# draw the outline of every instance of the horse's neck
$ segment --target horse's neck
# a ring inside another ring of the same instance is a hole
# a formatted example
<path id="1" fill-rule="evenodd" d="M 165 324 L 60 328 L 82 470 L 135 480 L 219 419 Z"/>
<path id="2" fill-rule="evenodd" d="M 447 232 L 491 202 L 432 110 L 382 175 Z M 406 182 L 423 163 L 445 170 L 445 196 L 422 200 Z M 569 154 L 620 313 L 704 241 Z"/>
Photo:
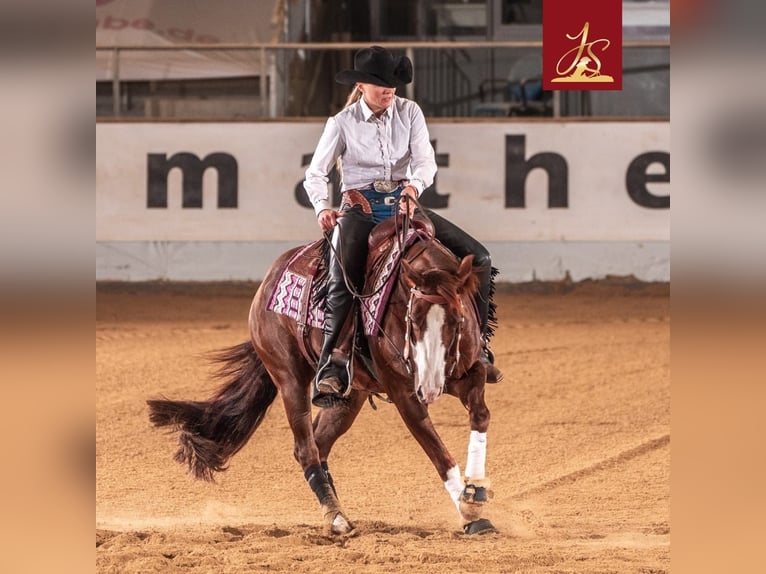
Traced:
<path id="1" fill-rule="evenodd" d="M 416 242 L 406 250 L 403 257 L 415 268 L 421 271 L 435 268 L 455 271 L 459 262 L 457 257 L 436 239 L 425 239 Z"/>

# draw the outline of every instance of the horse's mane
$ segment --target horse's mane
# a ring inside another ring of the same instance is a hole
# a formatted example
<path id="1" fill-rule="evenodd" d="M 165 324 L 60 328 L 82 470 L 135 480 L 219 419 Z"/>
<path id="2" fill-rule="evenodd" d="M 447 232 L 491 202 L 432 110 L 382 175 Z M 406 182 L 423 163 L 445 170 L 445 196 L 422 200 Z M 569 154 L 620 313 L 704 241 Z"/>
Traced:
<path id="1" fill-rule="evenodd" d="M 471 274 L 465 283 L 461 285 L 455 270 L 451 270 L 440 268 L 434 268 L 426 271 L 421 274 L 422 280 L 421 289 L 426 293 L 439 295 L 445 299 L 451 308 L 458 308 L 460 305 L 460 300 L 462 295 L 466 294 L 472 297 L 477 291 L 479 284 L 478 279 L 475 274 Z"/>
<path id="2" fill-rule="evenodd" d="M 428 267 L 422 267 L 418 264 L 417 257 L 412 257 L 405 253 L 405 258 L 418 269 L 421 274 L 422 289 L 426 292 L 436 294 L 445 298 L 451 306 L 459 306 L 460 297 L 467 294 L 473 298 L 479 289 L 479 280 L 476 274 L 472 273 L 461 288 L 457 273 L 459 262 L 458 258 L 437 240 L 430 238 L 424 251 L 428 251 L 428 258 L 431 262 Z M 497 268 L 491 266 L 490 273 L 489 306 L 488 315 L 487 334 L 490 338 L 494 333 L 497 327 L 496 305 L 494 301 L 495 285 L 495 278 L 499 272 Z"/>

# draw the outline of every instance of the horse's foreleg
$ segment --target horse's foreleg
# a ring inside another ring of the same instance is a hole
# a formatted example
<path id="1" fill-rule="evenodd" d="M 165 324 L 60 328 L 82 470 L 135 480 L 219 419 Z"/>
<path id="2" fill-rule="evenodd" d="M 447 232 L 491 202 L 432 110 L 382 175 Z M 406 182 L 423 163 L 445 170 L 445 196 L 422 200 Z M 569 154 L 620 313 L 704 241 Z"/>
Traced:
<path id="1" fill-rule="evenodd" d="M 448 450 L 433 426 L 426 406 L 419 402 L 414 393 L 400 390 L 404 387 L 408 387 L 408 385 L 400 384 L 389 385 L 388 395 L 395 405 L 406 426 L 434 465 L 442 481 L 448 481 L 452 475 L 450 471 L 457 467 L 457 463 Z"/>
<path id="2" fill-rule="evenodd" d="M 418 401 L 414 394 L 394 390 L 389 396 L 395 404 L 405 424 L 434 465 L 450 497 L 461 516 L 464 525 L 472 521 L 469 516 L 464 515 L 462 508 L 462 499 L 465 489 L 459 466 L 448 450 L 433 426 L 426 407 Z M 400 385 L 392 385 L 393 388 L 400 388 Z"/>
<path id="3" fill-rule="evenodd" d="M 490 421 L 490 413 L 484 398 L 484 376 L 482 372 L 483 367 L 478 363 L 467 374 L 463 379 L 449 389 L 450 394 L 455 394 L 469 413 L 470 433 L 465 479 L 485 480 L 486 445 L 487 433 Z"/>
<path id="4" fill-rule="evenodd" d="M 490 494 L 490 482 L 486 474 L 485 464 L 486 460 L 487 436 L 486 432 L 480 432 L 476 430 L 471 430 L 469 440 L 465 477 L 465 488 L 461 494 L 459 510 L 465 521 L 464 528 L 465 532 L 470 534 L 490 532 L 495 530 L 492 524 L 486 519 L 482 515 Z"/>
<path id="5" fill-rule="evenodd" d="M 468 533 L 483 533 L 495 530 L 491 523 L 482 517 L 484 506 L 488 501 L 490 482 L 486 475 L 487 432 L 490 420 L 490 413 L 484 399 L 484 379 L 483 366 L 478 363 L 463 378 L 448 385 L 447 392 L 457 397 L 469 412 L 470 432 L 465 474 L 465 487 L 460 496 L 459 510 L 465 521 L 464 530 Z"/>

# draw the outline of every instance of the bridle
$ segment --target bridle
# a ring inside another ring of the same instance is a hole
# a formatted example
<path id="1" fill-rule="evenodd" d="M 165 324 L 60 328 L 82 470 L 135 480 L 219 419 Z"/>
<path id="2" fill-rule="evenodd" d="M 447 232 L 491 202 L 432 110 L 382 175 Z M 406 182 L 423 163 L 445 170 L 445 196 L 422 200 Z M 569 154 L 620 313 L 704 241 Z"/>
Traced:
<path id="1" fill-rule="evenodd" d="M 410 375 L 413 373 L 411 361 L 412 336 L 411 336 L 413 321 L 412 314 L 413 304 L 416 299 L 424 300 L 432 304 L 449 306 L 449 301 L 443 295 L 425 293 L 416 286 L 411 287 L 406 310 L 405 323 L 404 349 L 401 355 L 405 367 Z M 460 346 L 462 335 L 462 329 L 465 318 L 464 313 L 464 306 L 461 298 L 459 301 L 459 316 L 456 329 L 451 342 L 446 349 L 447 356 L 450 357 L 450 351 L 454 345 L 455 351 L 455 358 L 445 375 L 448 379 L 454 372 L 460 361 Z"/>

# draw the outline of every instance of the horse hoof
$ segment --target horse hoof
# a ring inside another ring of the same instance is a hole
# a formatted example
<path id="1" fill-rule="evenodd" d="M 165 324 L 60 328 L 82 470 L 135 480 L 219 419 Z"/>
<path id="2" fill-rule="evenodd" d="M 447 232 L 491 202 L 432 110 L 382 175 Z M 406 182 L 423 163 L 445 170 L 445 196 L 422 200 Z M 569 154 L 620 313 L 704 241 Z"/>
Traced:
<path id="1" fill-rule="evenodd" d="M 488 519 L 483 518 L 468 523 L 463 526 L 464 533 L 469 535 L 493 533 L 499 532 L 497 530 Z"/>
<path id="2" fill-rule="evenodd" d="M 354 529 L 353 525 L 339 512 L 335 516 L 332 520 L 328 525 L 328 528 L 331 534 L 336 535 L 345 535 L 351 533 Z"/>

